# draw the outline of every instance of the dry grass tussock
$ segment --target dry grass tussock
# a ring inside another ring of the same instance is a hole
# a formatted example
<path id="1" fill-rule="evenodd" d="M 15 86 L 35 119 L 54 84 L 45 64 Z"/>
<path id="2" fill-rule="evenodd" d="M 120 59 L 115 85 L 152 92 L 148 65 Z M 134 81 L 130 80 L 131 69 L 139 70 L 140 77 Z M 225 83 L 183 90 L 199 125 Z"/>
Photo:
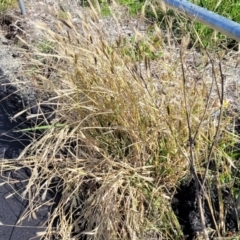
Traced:
<path id="1" fill-rule="evenodd" d="M 55 92 L 44 104 L 52 105 L 55 109 L 56 118 L 50 123 L 46 122 L 41 124 L 49 127 L 40 138 L 35 140 L 19 157 L 19 161 L 33 171 L 24 196 L 30 196 L 30 214 L 34 213 L 43 202 L 52 182 L 59 180 L 57 188 L 62 190 L 62 197 L 59 204 L 50 217 L 45 237 L 56 236 L 60 239 L 71 239 L 71 232 L 76 234 L 76 240 L 85 235 L 89 239 L 180 239 L 182 235 L 181 229 L 171 208 L 170 202 L 179 180 L 188 178 L 191 166 L 192 174 L 205 174 L 204 168 L 212 157 L 228 166 L 233 164 L 222 148 L 223 144 L 232 143 L 233 139 L 225 130 L 229 120 L 223 116 L 224 110 L 221 72 L 218 64 L 214 64 L 211 56 L 206 53 L 198 57 L 203 64 L 196 67 L 186 54 L 194 56 L 194 51 L 187 49 L 187 37 L 183 39 L 181 45 L 171 46 L 171 35 L 167 36 L 155 25 L 151 31 L 151 35 L 145 36 L 136 31 L 134 40 L 120 37 L 114 42 L 109 42 L 97 24 L 99 18 L 97 10 L 92 9 L 87 18 L 80 14 L 81 26 L 73 21 L 70 14 L 60 15 L 56 11 L 56 29 L 53 31 L 43 24 L 38 24 L 49 44 L 49 53 L 44 53 L 35 48 L 31 61 L 54 73 L 54 78 L 49 79 L 47 75 L 36 73 L 39 85 L 47 92 Z M 60 224 L 54 223 L 57 218 Z"/>

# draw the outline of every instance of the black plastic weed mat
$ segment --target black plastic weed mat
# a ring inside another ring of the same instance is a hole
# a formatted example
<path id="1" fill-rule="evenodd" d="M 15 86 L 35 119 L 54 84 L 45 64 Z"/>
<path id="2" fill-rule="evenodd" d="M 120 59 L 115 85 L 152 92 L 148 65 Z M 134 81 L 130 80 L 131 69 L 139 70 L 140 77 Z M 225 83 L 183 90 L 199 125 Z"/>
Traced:
<path id="1" fill-rule="evenodd" d="M 36 233 L 44 231 L 43 227 L 41 227 L 47 219 L 47 215 L 49 210 L 46 206 L 41 208 L 36 212 L 37 219 L 30 219 L 26 218 L 22 221 L 21 219 L 26 213 L 28 202 L 26 199 L 22 199 L 20 194 L 23 192 L 30 174 L 26 169 L 23 168 L 17 171 L 9 171 L 1 172 L 0 179 L 0 240 L 26 240 L 31 238 L 38 239 L 41 239 L 36 237 Z M 16 90 L 14 87 L 10 86 L 8 81 L 5 78 L 2 71 L 0 69 L 0 159 L 12 159 L 17 157 L 24 148 L 24 147 L 30 143 L 30 140 L 28 136 L 14 131 L 15 130 L 26 127 L 26 123 L 23 123 L 26 119 L 24 115 L 16 119 L 11 119 L 15 114 L 22 110 L 23 106 L 21 98 L 15 94 Z M 1 184 L 6 181 L 10 183 Z"/>

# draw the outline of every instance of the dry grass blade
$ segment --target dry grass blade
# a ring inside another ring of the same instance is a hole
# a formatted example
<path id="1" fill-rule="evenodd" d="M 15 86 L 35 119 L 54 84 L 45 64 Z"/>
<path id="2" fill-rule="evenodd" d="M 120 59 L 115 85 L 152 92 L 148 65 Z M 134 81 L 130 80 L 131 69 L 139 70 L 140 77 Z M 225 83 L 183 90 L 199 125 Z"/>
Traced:
<path id="1" fill-rule="evenodd" d="M 188 39 L 183 40 L 183 46 L 178 46 L 168 28 L 166 36 L 156 25 L 152 32 L 152 37 L 147 36 L 136 30 L 134 38 L 119 38 L 115 41 L 106 37 L 99 24 L 98 10 L 94 10 L 93 3 L 89 2 L 92 12 L 85 16 L 81 15 L 81 25 L 75 22 L 69 13 L 60 18 L 59 12 L 53 12 L 58 19 L 54 30 L 43 24 L 38 25 L 51 47 L 51 53 L 39 53 L 36 48 L 33 58 L 42 60 L 40 67 L 44 69 L 51 63 L 51 71 L 55 73 L 53 80 L 44 75 L 38 78 L 39 85 L 49 89 L 55 93 L 45 103 L 56 107 L 55 113 L 56 119 L 49 126 L 41 137 L 28 146 L 19 158 L 33 172 L 23 196 L 31 196 L 29 211 L 25 214 L 33 214 L 43 202 L 53 181 L 62 195 L 60 202 L 51 215 L 45 237 L 49 238 L 53 235 L 61 239 L 70 239 L 73 235 L 78 239 L 84 236 L 88 239 L 182 239 L 183 234 L 171 207 L 171 199 L 180 180 L 188 178 L 189 168 L 195 176 L 199 193 L 204 188 L 198 177 L 206 161 L 210 145 L 213 153 L 220 154 L 216 140 L 216 131 L 220 132 L 225 126 L 219 119 L 218 130 L 213 122 L 213 115 L 216 110 L 215 104 L 217 88 L 213 86 L 213 80 L 206 63 L 202 72 L 196 68 L 191 69 L 187 56 L 193 54 L 188 48 Z M 203 195 L 199 194 L 198 203 L 203 217 L 202 199 Z M 204 216 L 201 227 L 205 230 Z M 119 20 L 116 14 L 115 21 Z"/>

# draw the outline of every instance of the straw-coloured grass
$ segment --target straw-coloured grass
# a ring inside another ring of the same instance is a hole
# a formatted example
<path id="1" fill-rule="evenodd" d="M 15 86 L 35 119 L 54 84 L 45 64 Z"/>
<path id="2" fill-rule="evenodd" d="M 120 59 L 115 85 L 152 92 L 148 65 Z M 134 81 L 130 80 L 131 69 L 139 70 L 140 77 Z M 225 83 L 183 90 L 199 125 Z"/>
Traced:
<path id="1" fill-rule="evenodd" d="M 232 141 L 224 130 L 227 122 L 223 117 L 223 97 L 220 87 L 222 83 L 221 72 L 219 68 L 213 74 L 210 54 L 200 56 L 208 62 L 201 71 L 187 62 L 188 58 L 186 53 L 193 54 L 187 49 L 188 43 L 187 37 L 183 39 L 179 49 L 172 48 L 170 36 L 166 40 L 160 29 L 156 25 L 153 32 L 155 38 L 150 38 L 135 31 L 135 41 L 120 38 L 115 42 L 109 41 L 98 27 L 98 12 L 92 8 L 88 17 L 80 15 L 81 27 L 74 22 L 69 13 L 56 20 L 56 28 L 53 32 L 45 24 L 38 24 L 48 42 L 48 47 L 52 49 L 46 53 L 34 49 L 34 57 L 55 73 L 54 78 L 48 79 L 46 75 L 36 74 L 39 86 L 44 86 L 44 90 L 55 93 L 44 103 L 54 106 L 56 118 L 50 123 L 44 122 L 49 127 L 40 138 L 35 140 L 19 157 L 23 164 L 31 169 L 32 174 L 25 193 L 30 197 L 30 212 L 32 213 L 41 205 L 52 182 L 56 182 L 56 188 L 62 191 L 62 198 L 50 217 L 45 238 L 55 235 L 62 239 L 70 239 L 73 233 L 78 240 L 82 236 L 93 239 L 182 239 L 182 232 L 178 222 L 171 208 L 170 202 L 179 180 L 188 178 L 191 174 L 204 174 L 204 168 L 212 157 L 226 161 L 226 166 L 230 165 L 230 160 L 221 148 L 222 142 L 227 143 Z M 151 58 L 148 51 L 160 53 L 157 57 Z M 148 50 L 147 52 L 139 48 L 143 41 Z M 156 38 L 163 39 L 157 44 L 150 41 Z M 128 53 L 135 49 L 134 56 Z M 58 218 L 58 224 L 54 222 Z"/>

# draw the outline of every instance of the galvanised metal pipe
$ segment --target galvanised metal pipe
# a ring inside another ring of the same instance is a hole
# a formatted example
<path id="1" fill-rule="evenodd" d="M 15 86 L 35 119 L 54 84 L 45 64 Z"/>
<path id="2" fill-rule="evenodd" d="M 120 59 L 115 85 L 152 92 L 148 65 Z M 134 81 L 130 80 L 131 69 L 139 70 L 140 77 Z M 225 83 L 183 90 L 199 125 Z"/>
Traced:
<path id="1" fill-rule="evenodd" d="M 210 11 L 191 3 L 185 0 L 163 0 L 168 6 L 179 11 L 179 12 L 183 13 L 189 17 L 206 25 L 213 29 L 218 31 L 238 41 L 240 41 L 240 24 L 233 21 L 227 18 Z"/>
<path id="2" fill-rule="evenodd" d="M 19 4 L 19 5 L 21 12 L 22 15 L 26 15 L 26 11 L 23 0 L 18 0 Z"/>

